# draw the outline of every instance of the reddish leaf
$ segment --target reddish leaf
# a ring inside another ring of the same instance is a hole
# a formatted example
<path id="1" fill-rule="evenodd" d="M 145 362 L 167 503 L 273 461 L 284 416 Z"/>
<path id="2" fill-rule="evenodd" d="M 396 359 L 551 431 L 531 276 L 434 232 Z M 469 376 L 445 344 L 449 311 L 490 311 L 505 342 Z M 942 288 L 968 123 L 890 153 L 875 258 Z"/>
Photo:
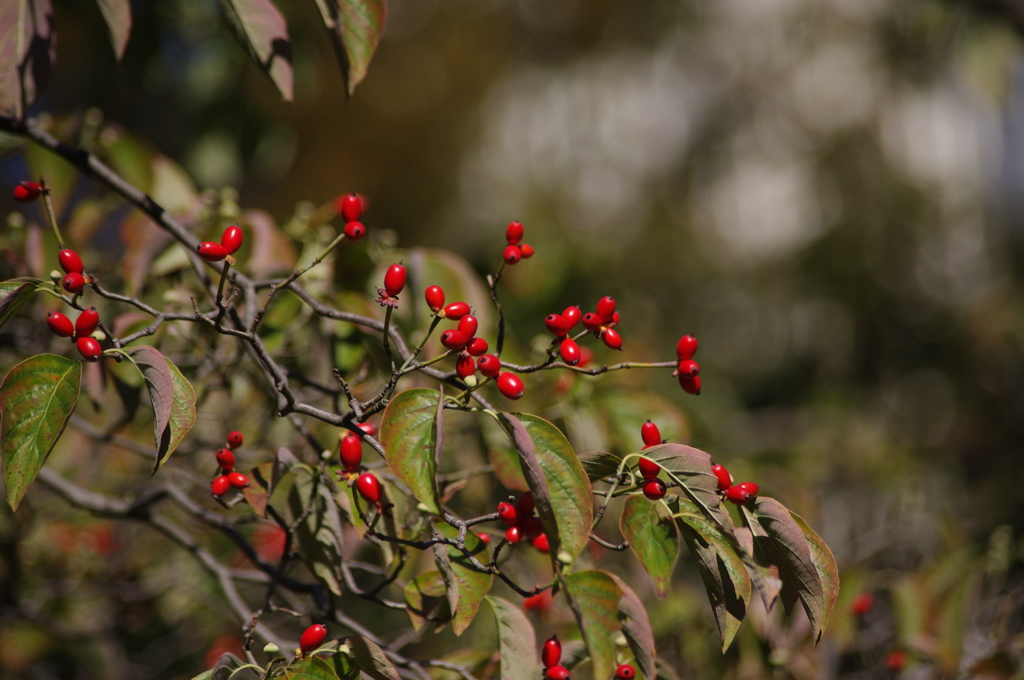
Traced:
<path id="1" fill-rule="evenodd" d="M 107 26 L 109 35 L 116 58 L 119 62 L 123 57 L 130 34 L 132 25 L 131 9 L 129 0 L 97 0 L 100 9 Z"/>
<path id="2" fill-rule="evenodd" d="M 55 58 L 55 37 L 53 31 L 53 12 L 50 0 L 6 0 L 0 4 L 0 113 L 11 115 L 17 119 L 22 119 L 48 80 Z"/>
<path id="3" fill-rule="evenodd" d="M 155 348 L 143 345 L 127 349 L 126 352 L 142 374 L 154 409 L 154 435 L 157 452 L 154 473 L 159 470 L 195 421 L 195 395 L 191 386 L 170 362 Z"/>
<path id="4" fill-rule="evenodd" d="M 722 510 L 720 500 L 717 494 L 717 479 L 711 471 L 711 458 L 709 454 L 689 446 L 669 443 L 649 448 L 643 452 L 648 457 L 657 461 L 673 480 L 681 485 L 686 497 L 724 527 L 731 527 L 732 523 L 727 513 Z"/>
<path id="5" fill-rule="evenodd" d="M 220 5 L 229 27 L 237 40 L 248 52 L 253 61 L 265 71 L 275 83 L 285 101 L 291 102 L 293 93 L 292 49 L 285 18 L 271 0 L 220 0 Z"/>
<path id="6" fill-rule="evenodd" d="M 387 16 L 386 0 L 316 0 L 324 23 L 330 35 L 342 70 L 346 91 L 350 97 L 357 86 L 366 76 L 369 64 L 383 34 Z"/>
<path id="7" fill-rule="evenodd" d="M 619 457 L 607 452 L 596 451 L 594 452 L 586 452 L 578 454 L 578 458 L 584 470 L 591 482 L 615 475 L 621 462 Z"/>
<path id="8" fill-rule="evenodd" d="M 654 633 L 645 607 L 633 590 L 621 579 L 613 574 L 608 574 L 620 588 L 622 595 L 618 603 L 619 620 L 624 634 L 644 677 L 653 680 L 657 674 L 656 665 L 656 655 Z"/>

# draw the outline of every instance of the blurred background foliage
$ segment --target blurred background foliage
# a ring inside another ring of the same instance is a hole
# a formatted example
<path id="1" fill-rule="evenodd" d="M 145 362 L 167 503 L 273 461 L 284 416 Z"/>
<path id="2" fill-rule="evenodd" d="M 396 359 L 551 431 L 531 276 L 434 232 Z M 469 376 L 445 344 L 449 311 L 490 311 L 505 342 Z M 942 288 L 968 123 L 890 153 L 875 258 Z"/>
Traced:
<path id="1" fill-rule="evenodd" d="M 495 270 L 507 221 L 520 219 L 538 255 L 506 272 L 503 301 L 512 335 L 511 356 L 525 358 L 544 334 L 542 316 L 575 303 L 587 310 L 605 293 L 617 297 L 628 358 L 665 361 L 680 334 L 698 335 L 704 393 L 687 398 L 667 372 L 629 372 L 607 380 L 562 381 L 528 396 L 522 408 L 558 420 L 579 450 L 636 448 L 642 419 L 658 412 L 665 435 L 700 447 L 804 516 L 834 550 L 845 585 L 824 642 L 812 650 L 805 629 L 755 609 L 724 657 L 694 565 L 682 558 L 672 595 L 651 608 L 662 656 L 682 677 L 886 677 L 881 658 L 893 648 L 909 649 L 913 677 L 1013 677 L 1022 671 L 1024 502 L 1020 478 L 1024 425 L 1024 53 L 1012 16 L 998 4 L 932 0 L 718 0 L 390 0 L 387 30 L 367 79 L 347 102 L 337 64 L 313 2 L 282 2 L 294 43 L 295 101 L 289 106 L 233 42 L 210 0 L 133 2 L 135 26 L 122 65 L 115 62 L 93 3 L 56 2 L 57 62 L 53 79 L 34 109 L 59 133 L 101 153 L 120 171 L 205 234 L 243 216 L 255 236 L 242 258 L 261 277 L 289 268 L 334 233 L 309 226 L 316 207 L 351 189 L 368 196 L 370 239 L 343 252 L 310 289 L 368 314 L 369 273 L 394 251 L 465 281 L 422 247 L 453 250 L 481 273 Z M 9 616 L 0 628 L 0 666 L 14 677 L 94 677 L 85 658 L 111 670 L 104 677 L 191 677 L 211 646 L 237 647 L 236 625 L 210 604 L 214 590 L 190 560 L 143 528 L 95 522 L 55 502 L 31 504 L 31 523 L 3 515 L 4 583 L 20 563 L 20 593 L 2 592 L 3 607 L 18 599 L 58 629 Z M 173 274 L 183 264 L 151 225 L 83 179 L 58 200 L 74 242 L 106 263 L 96 268 L 141 291 L 147 274 Z M 213 390 L 179 462 L 218 445 L 225 414 L 238 409 L 266 455 L 292 435 L 246 385 L 259 379 L 250 371 Z M 31 206 L 0 231 L 5 276 L 48 273 L 47 236 Z M 324 325 L 317 377 L 334 364 L 354 372 L 370 352 L 353 326 Z M 306 311 L 285 299 L 267 321 L 268 345 L 304 356 Z M 59 191 L 61 167 L 39 151 L 14 149 L 0 164 L 4 187 L 46 169 Z M 26 325 L 6 330 L 3 369 L 51 341 L 44 329 Z M 65 437 L 52 462 L 67 473 L 88 462 L 86 440 Z M 171 278 L 146 289 L 156 303 L 187 305 L 187 293 Z M 103 459 L 104 474 L 136 474 L 146 467 L 127 451 Z M 864 589 L 878 594 L 876 607 L 863 618 L 850 616 L 850 600 Z M 466 493 L 483 505 L 501 491 L 481 484 Z M 161 341 L 187 355 L 188 339 L 169 335 Z M 652 595 L 642 571 L 631 583 Z M 17 210 L 3 190 L 0 210 Z"/>

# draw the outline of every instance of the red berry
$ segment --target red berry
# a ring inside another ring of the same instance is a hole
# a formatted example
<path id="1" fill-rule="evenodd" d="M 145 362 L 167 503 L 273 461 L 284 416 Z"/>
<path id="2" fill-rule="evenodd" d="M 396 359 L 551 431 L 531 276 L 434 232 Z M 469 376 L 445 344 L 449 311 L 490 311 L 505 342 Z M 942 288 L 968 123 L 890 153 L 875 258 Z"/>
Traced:
<path id="1" fill-rule="evenodd" d="M 532 545 L 539 551 L 545 553 L 549 553 L 550 549 L 549 542 L 547 537 L 545 533 L 542 533 L 532 540 Z"/>
<path id="2" fill-rule="evenodd" d="M 618 325 L 620 321 L 620 317 L 619 312 L 617 312 L 617 311 L 613 313 L 610 325 L 614 326 Z"/>
<path id="3" fill-rule="evenodd" d="M 649 459 L 641 458 L 638 461 L 638 466 L 642 476 L 647 479 L 653 479 L 657 478 L 661 470 L 661 468 L 659 464 Z"/>
<path id="4" fill-rule="evenodd" d="M 501 521 L 507 525 L 511 526 L 516 524 L 518 520 L 518 516 L 515 506 L 507 502 L 501 502 L 497 508 L 497 513 Z"/>
<path id="5" fill-rule="evenodd" d="M 490 534 L 486 533 L 481 533 L 477 535 L 481 542 L 487 545 L 490 543 Z"/>
<path id="6" fill-rule="evenodd" d="M 226 228 L 222 234 L 221 240 L 221 244 L 229 254 L 233 254 L 239 250 L 243 243 L 244 237 L 242 229 L 237 224 Z"/>
<path id="7" fill-rule="evenodd" d="M 884 660 L 884 664 L 887 669 L 898 672 L 903 669 L 907 661 L 907 653 L 902 650 L 893 650 L 887 654 Z"/>
<path id="8" fill-rule="evenodd" d="M 575 306 L 570 306 L 565 309 L 561 315 L 566 325 L 566 332 L 571 331 L 580 321 L 582 317 L 581 310 Z"/>
<path id="9" fill-rule="evenodd" d="M 689 378 L 695 377 L 699 374 L 700 370 L 699 364 L 691 359 L 679 362 L 677 369 L 679 376 L 683 376 Z"/>
<path id="10" fill-rule="evenodd" d="M 62 282 L 62 287 L 67 291 L 76 295 L 82 292 L 86 284 L 86 279 L 82 274 L 75 272 L 71 272 L 65 276 Z"/>
<path id="11" fill-rule="evenodd" d="M 458 357 L 456 365 L 456 373 L 463 380 L 474 374 L 476 369 L 476 363 L 473 357 L 468 352 L 461 352 Z"/>
<path id="12" fill-rule="evenodd" d="M 636 673 L 634 668 L 628 664 L 620 664 L 616 670 L 616 680 L 634 680 Z"/>
<path id="13" fill-rule="evenodd" d="M 620 334 L 612 328 L 607 328 L 601 333 L 601 338 L 605 345 L 611 349 L 616 350 L 622 350 L 622 340 Z"/>
<path id="14" fill-rule="evenodd" d="M 13 189 L 13 198 L 18 202 L 23 203 L 27 203 L 35 201 L 41 193 L 42 188 L 41 185 L 35 182 L 23 181 Z"/>
<path id="15" fill-rule="evenodd" d="M 759 487 L 756 483 L 750 482 L 744 482 L 737 485 L 736 486 L 742 489 L 749 495 L 749 499 L 753 499 L 758 495 L 759 491 Z"/>
<path id="16" fill-rule="evenodd" d="M 551 604 L 552 598 L 549 592 L 546 590 L 534 595 L 523 599 L 522 606 L 524 610 L 531 611 L 545 611 Z"/>
<path id="17" fill-rule="evenodd" d="M 249 486 L 249 480 L 245 474 L 238 472 L 232 472 L 228 474 L 229 483 L 234 487 L 239 488 L 245 488 Z"/>
<path id="18" fill-rule="evenodd" d="M 678 342 L 676 350 L 678 360 L 683 361 L 688 360 L 692 358 L 697 350 L 698 346 L 698 340 L 692 335 L 683 336 Z"/>
<path id="19" fill-rule="evenodd" d="M 641 436 L 643 443 L 647 446 L 654 446 L 661 443 L 661 435 L 657 425 L 649 419 L 641 425 Z"/>
<path id="20" fill-rule="evenodd" d="M 479 357 L 487 353 L 489 346 L 486 340 L 482 338 L 476 337 L 471 340 L 467 346 L 467 350 L 470 355 L 475 357 Z"/>
<path id="21" fill-rule="evenodd" d="M 398 263 L 390 266 L 385 274 L 384 281 L 385 289 L 389 297 L 397 297 L 402 291 L 406 283 L 407 275 L 406 269 L 402 264 Z"/>
<path id="22" fill-rule="evenodd" d="M 299 644 L 302 654 L 308 654 L 321 646 L 327 636 L 327 630 L 323 625 L 315 624 L 305 630 L 301 636 Z"/>
<path id="23" fill-rule="evenodd" d="M 227 475 L 220 475 L 211 482 L 211 494 L 216 497 L 221 496 L 228 491 L 231 485 Z"/>
<path id="24" fill-rule="evenodd" d="M 569 327 L 565 320 L 561 315 L 552 313 L 548 315 L 544 320 L 545 325 L 549 332 L 550 332 L 557 337 L 561 337 L 567 333 Z"/>
<path id="25" fill-rule="evenodd" d="M 655 478 L 645 483 L 642 490 L 644 495 L 650 500 L 655 501 L 659 500 L 665 496 L 668 489 L 662 480 Z"/>
<path id="26" fill-rule="evenodd" d="M 870 612 L 874 607 L 875 599 L 872 593 L 868 592 L 861 592 L 855 596 L 851 603 L 851 610 L 854 615 L 859 616 L 864 616 Z"/>
<path id="27" fill-rule="evenodd" d="M 737 505 L 743 505 L 751 498 L 749 491 L 736 484 L 725 491 L 725 496 L 727 500 Z"/>
<path id="28" fill-rule="evenodd" d="M 373 436 L 376 434 L 377 430 L 376 426 L 373 423 L 365 422 L 358 425 L 359 429 L 369 436 Z"/>
<path id="29" fill-rule="evenodd" d="M 471 311 L 470 306 L 464 302 L 455 302 L 448 305 L 444 308 L 445 317 L 452 320 L 459 320 Z"/>
<path id="30" fill-rule="evenodd" d="M 227 249 L 219 243 L 213 242 L 201 242 L 197 247 L 197 251 L 200 257 L 210 262 L 215 262 L 220 261 L 226 258 L 228 254 Z"/>
<path id="31" fill-rule="evenodd" d="M 592 362 L 594 357 L 593 351 L 587 346 L 581 346 L 581 358 L 579 364 L 580 368 L 585 366 Z"/>
<path id="32" fill-rule="evenodd" d="M 529 539 L 535 539 L 543 533 L 543 527 L 539 518 L 531 515 L 532 516 L 525 516 L 520 520 L 519 525 L 524 536 Z"/>
<path id="33" fill-rule="evenodd" d="M 451 329 L 442 333 L 439 339 L 442 345 L 448 349 L 453 350 L 462 350 L 468 343 L 468 339 L 465 334 L 455 329 Z"/>
<path id="34" fill-rule="evenodd" d="M 616 302 L 614 298 L 610 296 L 605 296 L 598 301 L 596 308 L 596 314 L 605 324 L 609 323 L 613 320 L 613 316 L 616 310 Z"/>
<path id="35" fill-rule="evenodd" d="M 511 400 L 516 400 L 522 397 L 525 389 L 522 381 L 516 374 L 509 372 L 499 373 L 497 380 L 497 388 L 502 395 Z"/>
<path id="36" fill-rule="evenodd" d="M 477 359 L 477 366 L 483 376 L 490 378 L 497 376 L 500 372 L 501 366 L 500 360 L 496 356 L 489 354 L 484 354 Z"/>
<path id="37" fill-rule="evenodd" d="M 62 249 L 58 255 L 58 260 L 61 267 L 66 273 L 78 273 L 80 274 L 84 272 L 84 265 L 79 255 L 75 251 L 68 249 Z"/>
<path id="38" fill-rule="evenodd" d="M 364 473 L 357 478 L 356 485 L 359 492 L 365 500 L 371 503 L 376 504 L 380 502 L 382 495 L 382 490 L 378 479 L 371 473 Z"/>
<path id="39" fill-rule="evenodd" d="M 75 324 L 75 334 L 78 336 L 87 336 L 92 334 L 97 328 L 99 321 L 99 315 L 95 307 L 91 307 L 80 314 Z"/>
<path id="40" fill-rule="evenodd" d="M 445 299 L 445 294 L 442 288 L 436 285 L 431 285 L 424 292 L 425 299 L 432 312 L 436 313 L 444 307 Z"/>
<path id="41" fill-rule="evenodd" d="M 725 491 L 734 483 L 731 475 L 725 467 L 721 465 L 713 465 L 711 469 L 717 480 L 717 487 L 719 491 Z"/>
<path id="42" fill-rule="evenodd" d="M 363 455 L 362 442 L 360 437 L 352 432 L 343 437 L 339 446 L 340 459 L 345 470 L 349 472 L 354 472 L 358 470 L 361 464 Z"/>
<path id="43" fill-rule="evenodd" d="M 343 231 L 347 239 L 351 241 L 359 241 L 366 233 L 366 229 L 364 225 L 357 221 L 350 221 L 345 224 Z"/>
<path id="44" fill-rule="evenodd" d="M 694 395 L 699 395 L 701 391 L 701 380 L 699 376 L 696 376 L 691 378 L 680 375 L 678 378 L 680 385 L 685 392 Z"/>
<path id="45" fill-rule="evenodd" d="M 506 240 L 509 245 L 516 245 L 520 243 L 524 235 L 524 228 L 522 224 L 514 221 L 509 224 L 506 230 Z"/>
<path id="46" fill-rule="evenodd" d="M 91 337 L 81 337 L 76 340 L 76 346 L 81 355 L 88 361 L 97 361 L 102 355 L 102 350 L 98 341 Z"/>
<path id="47" fill-rule="evenodd" d="M 68 317 L 59 312 L 53 312 L 48 314 L 47 319 L 47 323 L 52 332 L 56 335 L 62 337 L 71 337 L 74 333 L 74 326 Z"/>
<path id="48" fill-rule="evenodd" d="M 516 511 L 521 519 L 532 515 L 535 509 L 535 501 L 532 492 L 526 491 L 518 499 L 516 505 Z"/>
<path id="49" fill-rule="evenodd" d="M 567 337 L 561 341 L 560 350 L 560 354 L 563 361 L 570 366 L 574 366 L 580 363 L 581 353 L 579 346 L 573 339 Z"/>
<path id="50" fill-rule="evenodd" d="M 510 265 L 513 265 L 519 262 L 522 258 L 522 252 L 518 245 L 508 245 L 503 252 L 503 258 L 506 263 Z"/>
<path id="51" fill-rule="evenodd" d="M 569 680 L 570 676 L 570 672 L 565 667 L 558 665 L 546 669 L 545 676 L 547 680 Z"/>
<path id="52" fill-rule="evenodd" d="M 519 525 L 513 525 L 506 530 L 505 539 L 509 544 L 516 544 L 522 539 L 522 532 Z"/>
<path id="53" fill-rule="evenodd" d="M 595 332 L 599 331 L 603 324 L 602 320 L 596 313 L 588 312 L 582 316 L 582 322 L 584 326 L 588 331 Z"/>
<path id="54" fill-rule="evenodd" d="M 231 431 L 227 437 L 227 446 L 232 450 L 236 449 L 242 445 L 244 441 L 244 435 L 239 431 Z"/>
<path id="55" fill-rule="evenodd" d="M 558 665 L 561 659 L 562 649 L 561 645 L 556 636 L 553 636 L 545 641 L 542 648 L 541 656 L 544 667 L 547 668 Z"/>
<path id="56" fill-rule="evenodd" d="M 531 246 L 525 243 L 519 245 L 521 253 L 522 259 L 528 259 L 534 255 L 534 250 Z"/>
<path id="57" fill-rule="evenodd" d="M 235 456 L 231 450 L 224 448 L 216 450 L 215 457 L 217 462 L 223 472 L 227 473 L 233 470 L 235 463 Z"/>
<path id="58" fill-rule="evenodd" d="M 361 216 L 363 206 L 359 195 L 353 192 L 340 197 L 340 206 L 338 200 L 335 201 L 336 212 L 340 213 L 346 222 L 350 222 L 357 221 Z"/>
<path id="59" fill-rule="evenodd" d="M 457 330 L 464 334 L 468 340 L 473 338 L 477 331 L 479 323 L 476 317 L 470 314 L 468 314 L 460 319 L 457 326 Z"/>

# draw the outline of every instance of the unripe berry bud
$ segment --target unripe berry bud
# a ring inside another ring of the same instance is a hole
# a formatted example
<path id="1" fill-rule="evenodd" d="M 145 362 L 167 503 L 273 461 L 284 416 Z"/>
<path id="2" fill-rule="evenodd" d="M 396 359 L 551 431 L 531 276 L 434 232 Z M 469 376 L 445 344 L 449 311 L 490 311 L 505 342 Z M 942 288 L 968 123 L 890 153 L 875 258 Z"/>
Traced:
<path id="1" fill-rule="evenodd" d="M 509 224 L 506 230 L 506 240 L 509 245 L 516 245 L 520 243 L 524 235 L 524 226 L 519 222 L 514 221 Z"/>
<path id="2" fill-rule="evenodd" d="M 214 242 L 201 242 L 197 247 L 197 252 L 200 257 L 209 262 L 217 262 L 225 259 L 229 253 L 221 244 Z"/>
<path id="3" fill-rule="evenodd" d="M 47 319 L 47 324 L 53 333 L 61 337 L 71 337 L 74 333 L 74 326 L 68 317 L 59 312 L 53 312 L 48 314 Z"/>
<path id="4" fill-rule="evenodd" d="M 361 222 L 355 221 L 350 221 L 345 224 L 343 231 L 347 239 L 354 242 L 360 240 L 366 233 L 366 228 Z"/>
<path id="5" fill-rule="evenodd" d="M 343 437 L 339 446 L 339 453 L 342 464 L 346 471 L 350 472 L 354 472 L 358 470 L 361 464 L 363 456 L 362 442 L 359 436 L 353 433 L 350 433 Z"/>
<path id="6" fill-rule="evenodd" d="M 523 396 L 525 389 L 523 382 L 518 376 L 510 372 L 499 373 L 497 380 L 497 386 L 500 393 L 507 398 L 511 400 L 517 400 Z"/>
<path id="7" fill-rule="evenodd" d="M 78 273 L 80 274 L 84 272 L 84 265 L 79 255 L 75 251 L 68 249 L 62 249 L 58 255 L 58 260 L 61 267 L 66 273 Z"/>
<path id="8" fill-rule="evenodd" d="M 522 252 L 518 245 L 508 245 L 503 252 L 503 258 L 506 264 L 513 265 L 519 262 L 522 258 Z"/>
<path id="9" fill-rule="evenodd" d="M 432 312 L 437 313 L 444 307 L 445 299 L 445 294 L 442 288 L 436 285 L 431 285 L 425 290 L 424 295 L 428 306 Z"/>
<path id="10" fill-rule="evenodd" d="M 407 275 L 406 269 L 401 263 L 397 263 L 388 268 L 384 278 L 384 283 L 385 289 L 389 297 L 397 297 L 402 291 L 406 283 Z"/>
<path id="11" fill-rule="evenodd" d="M 357 478 L 356 485 L 357 489 L 364 499 L 369 502 L 375 504 L 379 503 L 382 497 L 382 489 L 378 479 L 371 473 L 364 473 Z"/>
<path id="12" fill-rule="evenodd" d="M 263 649 L 263 652 L 269 656 L 274 656 L 280 652 L 280 647 L 274 643 L 271 642 L 266 644 Z"/>
<path id="13" fill-rule="evenodd" d="M 237 224 L 226 228 L 222 234 L 221 241 L 221 245 L 224 247 L 228 254 L 232 254 L 238 251 L 243 244 L 244 236 L 242 229 Z"/>
<path id="14" fill-rule="evenodd" d="M 300 649 L 303 654 L 308 654 L 320 647 L 327 637 L 327 630 L 323 625 L 315 624 L 305 630 L 300 638 Z"/>

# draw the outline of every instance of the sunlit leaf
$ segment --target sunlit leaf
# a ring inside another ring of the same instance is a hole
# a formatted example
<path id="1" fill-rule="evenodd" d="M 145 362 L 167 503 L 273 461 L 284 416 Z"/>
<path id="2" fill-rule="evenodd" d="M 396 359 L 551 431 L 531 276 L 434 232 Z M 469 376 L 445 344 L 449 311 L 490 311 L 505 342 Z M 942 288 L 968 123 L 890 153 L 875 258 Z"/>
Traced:
<path id="1" fill-rule="evenodd" d="M 840 592 L 840 579 L 837 566 L 831 550 L 824 542 L 817 533 L 813 531 L 801 517 L 790 511 L 790 516 L 802 532 L 807 540 L 812 562 L 818 574 L 824 597 L 824 611 L 821 624 L 823 630 L 827 626 L 830 615 Z"/>
<path id="2" fill-rule="evenodd" d="M 285 18 L 271 0 L 219 0 L 220 6 L 230 29 L 239 43 L 246 49 L 253 61 L 267 73 L 276 85 L 285 101 L 292 101 L 293 91 L 292 48 Z"/>
<path id="3" fill-rule="evenodd" d="M 660 598 L 667 594 L 673 569 L 678 558 L 679 536 L 677 527 L 663 504 L 652 502 L 640 495 L 633 495 L 628 498 L 623 506 L 620 522 L 620 531 L 634 553 L 654 580 L 656 592 Z"/>
<path id="4" fill-rule="evenodd" d="M 618 603 L 618 618 L 624 635 L 643 676 L 652 679 L 656 676 L 656 655 L 653 629 L 648 616 L 646 608 L 634 591 L 620 578 L 612 574 L 608 574 L 620 588 L 622 595 Z"/>
<path id="5" fill-rule="evenodd" d="M 686 498 L 695 503 L 705 512 L 723 526 L 731 526 L 731 521 L 727 513 L 721 508 L 721 503 L 717 492 L 717 479 L 711 471 L 711 455 L 692 447 L 670 443 L 649 448 L 643 451 L 644 455 L 658 462 L 673 480 L 681 484 Z"/>
<path id="6" fill-rule="evenodd" d="M 413 389 L 397 394 L 387 406 L 381 423 L 379 441 L 386 451 L 388 466 L 392 471 L 432 513 L 441 514 L 436 485 L 436 453 L 441 431 L 438 425 L 441 394 L 435 390 L 423 389 Z"/>
<path id="7" fill-rule="evenodd" d="M 344 555 L 341 516 L 328 485 L 322 478 L 299 474 L 289 495 L 288 502 L 293 521 L 306 513 L 305 518 L 296 526 L 296 537 L 300 554 L 309 571 L 335 595 L 341 595 L 344 578 L 341 568 Z"/>
<path id="8" fill-rule="evenodd" d="M 47 83 L 55 58 L 55 49 L 53 29 L 54 21 L 51 0 L 6 0 L 0 4 L 0 112 L 21 119 L 25 117 L 29 108 Z"/>
<path id="9" fill-rule="evenodd" d="M 501 598 L 489 596 L 485 599 L 491 606 L 497 622 L 499 643 L 498 649 L 501 666 L 500 674 L 501 680 L 533 680 L 539 676 L 539 664 L 535 631 L 529 620 L 520 608 Z"/>
<path id="10" fill-rule="evenodd" d="M 132 24 L 130 0 L 97 0 L 100 9 L 107 27 L 115 55 L 118 61 L 122 59 L 130 35 Z"/>
<path id="11" fill-rule="evenodd" d="M 572 574 L 564 578 L 566 596 L 582 633 L 584 641 L 590 654 L 594 680 L 606 680 L 613 675 L 616 667 L 615 660 L 616 646 L 614 640 L 615 633 L 620 630 L 617 612 L 618 603 L 623 594 L 615 579 L 608 574 L 600 571 L 585 571 Z"/>
<path id="12" fill-rule="evenodd" d="M 64 430 L 78 400 L 81 383 L 81 363 L 51 354 L 43 354 L 26 359 L 11 369 L 0 385 L 0 452 L 2 456 L 8 503 L 12 510 L 16 509 Z"/>
<path id="13" fill-rule="evenodd" d="M 457 585 L 457 597 L 454 602 L 452 627 L 456 635 L 461 635 L 473 620 L 484 597 L 489 592 L 494 576 L 488 573 L 483 573 L 473 567 L 466 555 L 453 546 L 434 546 L 446 552 L 447 562 L 451 571 L 450 576 L 446 576 L 442 564 L 444 560 L 443 556 L 435 560 L 447 584 L 453 577 Z M 479 561 L 486 563 L 488 559 L 487 545 L 472 531 L 467 531 L 464 541 L 465 548 Z M 436 530 L 444 537 L 454 540 L 458 535 L 458 530 L 445 522 L 438 520 L 434 525 Z"/>
<path id="14" fill-rule="evenodd" d="M 310 656 L 294 667 L 288 669 L 285 676 L 290 680 L 339 680 L 339 676 L 331 665 L 323 659 L 317 656 Z"/>
<path id="15" fill-rule="evenodd" d="M 142 374 L 154 411 L 154 436 L 156 451 L 154 473 L 159 470 L 194 424 L 196 413 L 194 389 L 175 366 L 153 347 L 142 345 L 125 350 Z"/>
<path id="16" fill-rule="evenodd" d="M 386 0 L 316 0 L 325 26 L 330 34 L 343 74 L 347 93 L 351 96 L 359 83 L 365 78 L 369 64 L 383 34 L 387 16 Z"/>
<path id="17" fill-rule="evenodd" d="M 0 329 L 6 324 L 32 296 L 40 282 L 38 279 L 29 279 L 16 279 L 0 283 Z"/>

